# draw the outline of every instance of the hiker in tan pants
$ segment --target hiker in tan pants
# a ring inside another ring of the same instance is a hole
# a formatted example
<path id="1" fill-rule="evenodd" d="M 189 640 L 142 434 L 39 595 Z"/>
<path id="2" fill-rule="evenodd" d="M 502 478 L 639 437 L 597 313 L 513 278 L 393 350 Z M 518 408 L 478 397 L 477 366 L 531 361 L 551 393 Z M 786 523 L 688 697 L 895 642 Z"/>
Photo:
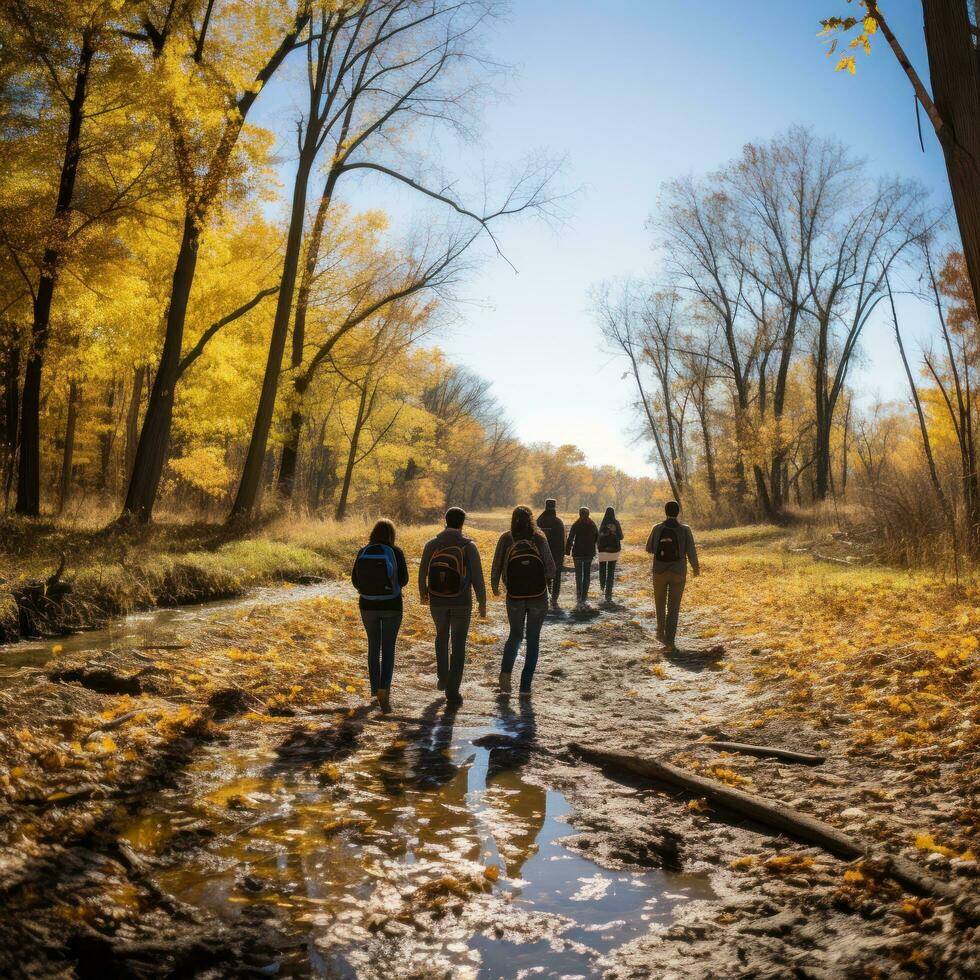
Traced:
<path id="1" fill-rule="evenodd" d="M 686 582 L 687 568 L 689 562 L 696 578 L 701 573 L 693 533 L 689 526 L 680 523 L 678 519 L 680 504 L 672 499 L 665 504 L 666 519 L 652 529 L 646 544 L 646 551 L 653 556 L 652 574 L 654 590 L 657 624 L 657 638 L 664 643 L 669 652 L 675 649 L 674 644 L 678 623 L 681 600 Z"/>

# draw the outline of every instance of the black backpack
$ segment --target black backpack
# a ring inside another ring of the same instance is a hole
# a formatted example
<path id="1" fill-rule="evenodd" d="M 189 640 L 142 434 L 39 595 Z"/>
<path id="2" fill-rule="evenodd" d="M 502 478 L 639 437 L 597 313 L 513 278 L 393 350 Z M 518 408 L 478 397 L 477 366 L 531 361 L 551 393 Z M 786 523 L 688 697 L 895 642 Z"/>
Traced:
<path id="1" fill-rule="evenodd" d="M 466 560 L 464 548 L 458 545 L 448 545 L 437 550 L 430 559 L 427 571 L 427 590 L 430 595 L 441 598 L 454 598 L 460 596 L 464 588 L 466 577 Z"/>
<path id="2" fill-rule="evenodd" d="M 355 560 L 355 567 L 358 591 L 361 597 L 373 601 L 379 601 L 396 598 L 400 595 L 401 589 L 397 572 L 397 561 L 393 549 L 387 544 L 370 544 L 359 550 Z"/>
<path id="3" fill-rule="evenodd" d="M 655 552 L 655 561 L 662 563 L 671 563 L 679 561 L 681 557 L 680 538 L 680 526 L 662 525 Z"/>
<path id="4" fill-rule="evenodd" d="M 504 567 L 504 580 L 507 587 L 508 598 L 519 599 L 529 599 L 541 597 L 546 593 L 547 581 L 544 563 L 533 541 L 522 539 L 515 542 L 508 551 Z"/>
<path id="5" fill-rule="evenodd" d="M 619 539 L 616 530 L 615 524 L 607 523 L 601 526 L 598 539 L 598 547 L 600 552 L 615 552 L 620 550 Z"/>

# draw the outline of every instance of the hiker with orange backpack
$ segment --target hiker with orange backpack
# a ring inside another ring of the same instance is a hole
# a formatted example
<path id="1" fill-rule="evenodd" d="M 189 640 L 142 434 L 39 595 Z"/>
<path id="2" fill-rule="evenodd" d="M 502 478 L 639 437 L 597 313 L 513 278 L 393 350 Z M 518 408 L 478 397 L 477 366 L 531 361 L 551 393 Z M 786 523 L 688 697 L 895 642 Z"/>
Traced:
<path id="1" fill-rule="evenodd" d="M 500 692 L 510 693 L 512 672 L 519 648 L 526 635 L 526 651 L 520 681 L 520 695 L 529 695 L 539 653 L 540 635 L 548 610 L 548 583 L 556 574 L 554 559 L 546 536 L 537 526 L 530 508 L 521 505 L 512 512 L 511 530 L 502 534 L 497 544 L 491 571 L 491 585 L 494 596 L 499 595 L 499 588 L 502 580 L 506 590 L 506 605 L 510 631 L 504 646 L 499 683 Z"/>
<path id="2" fill-rule="evenodd" d="M 372 697 L 376 698 L 383 714 L 391 713 L 390 690 L 394 668 L 396 642 L 403 615 L 402 588 L 408 584 L 408 571 L 403 551 L 395 545 L 395 528 L 391 521 L 379 520 L 373 528 L 367 545 L 359 550 L 353 565 L 351 576 L 352 583 L 359 592 L 359 607 L 368 642 L 368 670 Z"/>
<path id="3" fill-rule="evenodd" d="M 419 568 L 418 584 L 422 603 L 429 605 L 436 630 L 435 645 L 438 689 L 446 692 L 447 705 L 457 709 L 463 702 L 460 692 L 465 663 L 466 642 L 472 617 L 472 597 L 475 592 L 480 618 L 486 618 L 486 592 L 481 559 L 475 543 L 461 532 L 467 515 L 461 508 L 452 507 L 445 514 L 446 527 L 425 545 Z"/>

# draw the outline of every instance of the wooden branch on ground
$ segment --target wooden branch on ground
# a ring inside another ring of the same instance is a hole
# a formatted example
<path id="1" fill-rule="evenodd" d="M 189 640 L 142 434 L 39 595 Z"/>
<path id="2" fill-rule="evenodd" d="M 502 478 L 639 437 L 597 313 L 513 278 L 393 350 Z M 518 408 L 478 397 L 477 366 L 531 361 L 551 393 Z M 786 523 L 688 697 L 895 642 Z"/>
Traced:
<path id="1" fill-rule="evenodd" d="M 120 726 L 137 715 L 146 713 L 144 709 L 136 709 L 125 713 L 103 723 L 87 732 L 81 739 L 83 743 L 97 733 L 110 731 Z"/>
<path id="2" fill-rule="evenodd" d="M 826 756 L 816 754 L 804 753 L 773 747 L 729 741 L 706 741 L 694 743 L 695 745 L 705 747 L 715 751 L 723 751 L 734 752 L 761 757 L 769 757 L 811 765 L 821 764 L 826 761 Z"/>
<path id="3" fill-rule="evenodd" d="M 853 859 L 866 857 L 884 862 L 889 875 L 912 892 L 940 897 L 954 902 L 970 921 L 980 921 L 980 908 L 970 903 L 960 889 L 921 870 L 912 863 L 900 857 L 876 852 L 869 843 L 857 839 L 820 820 L 783 805 L 694 774 L 669 763 L 628 753 L 601 750 L 577 743 L 570 743 L 569 750 L 584 759 L 597 765 L 626 771 L 643 777 L 677 786 L 697 796 L 709 799 L 729 810 L 763 823 L 803 842 L 813 844 L 839 856 Z"/>

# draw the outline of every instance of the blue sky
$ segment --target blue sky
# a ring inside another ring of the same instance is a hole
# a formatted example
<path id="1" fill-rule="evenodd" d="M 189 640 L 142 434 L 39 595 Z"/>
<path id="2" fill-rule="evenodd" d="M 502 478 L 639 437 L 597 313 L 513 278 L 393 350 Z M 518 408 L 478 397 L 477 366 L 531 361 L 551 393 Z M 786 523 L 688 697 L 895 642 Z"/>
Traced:
<path id="1" fill-rule="evenodd" d="M 494 58 L 513 67 L 483 111 L 480 148 L 440 147 L 442 168 L 466 174 L 477 158 L 505 170 L 536 150 L 566 159 L 562 184 L 578 190 L 560 227 L 522 219 L 503 228 L 500 241 L 517 271 L 488 257 L 466 288 L 457 324 L 437 340 L 450 356 L 492 380 L 496 395 L 524 440 L 578 443 L 593 464 L 612 463 L 636 474 L 653 473 L 648 447 L 635 441 L 630 389 L 618 361 L 604 351 L 589 312 L 589 288 L 603 279 L 656 272 L 644 221 L 654 206 L 660 183 L 680 175 L 710 171 L 739 152 L 745 142 L 766 139 L 799 122 L 843 141 L 868 160 L 870 171 L 919 178 L 942 204 L 949 197 L 941 154 L 924 117 L 926 153 L 920 152 L 911 89 L 890 51 L 878 39 L 872 57 L 859 56 L 857 77 L 835 72 L 816 36 L 820 18 L 852 9 L 841 0 L 513 0 L 511 15 L 491 31 L 486 46 Z M 865 335 L 862 363 L 852 380 L 860 389 L 888 398 L 904 396 L 904 380 L 887 324 L 875 324 Z M 915 64 L 926 73 L 919 2 L 890 0 L 885 10 Z M 371 180 L 343 191 L 354 206 L 401 207 L 402 194 Z M 268 92 L 254 120 L 283 132 L 283 152 L 289 154 L 288 106 L 276 92 Z M 931 329 L 928 310 L 909 300 L 901 309 L 914 350 Z"/>

